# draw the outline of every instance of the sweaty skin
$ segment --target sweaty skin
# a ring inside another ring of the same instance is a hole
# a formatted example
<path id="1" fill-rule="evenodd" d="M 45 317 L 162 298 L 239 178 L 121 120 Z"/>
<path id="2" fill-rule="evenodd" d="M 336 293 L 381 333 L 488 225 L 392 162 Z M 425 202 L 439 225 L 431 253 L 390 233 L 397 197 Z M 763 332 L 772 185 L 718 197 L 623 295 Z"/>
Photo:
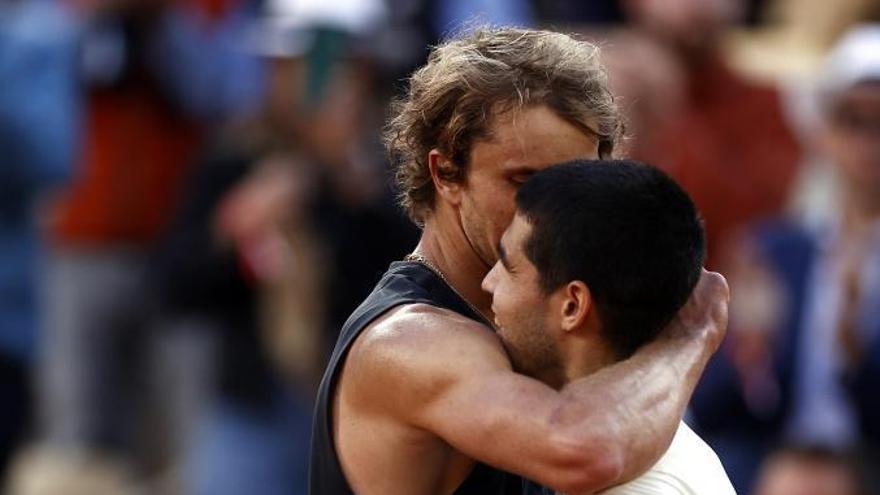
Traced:
<path id="1" fill-rule="evenodd" d="M 668 447 L 692 392 L 709 357 L 717 349 L 726 327 L 729 288 L 721 275 L 705 272 L 689 302 L 662 336 L 630 358 L 556 390 L 536 380 L 514 372 L 499 338 L 489 327 L 447 310 L 420 304 L 397 307 L 371 324 L 356 340 L 346 358 L 335 392 L 333 416 L 335 446 L 348 482 L 357 494 L 442 494 L 454 492 L 478 460 L 567 493 L 589 493 L 629 480 L 648 469 Z M 447 159 L 434 150 L 429 156 L 437 194 L 435 208 L 426 221 L 417 251 L 439 269 L 454 288 L 492 322 L 491 299 L 479 286 L 498 256 L 496 245 L 513 216 L 515 190 L 531 173 L 553 163 L 597 156 L 597 144 L 592 135 L 558 117 L 546 107 L 538 106 L 498 116 L 491 139 L 473 145 L 466 179 L 460 183 L 442 181 L 436 171 Z"/>

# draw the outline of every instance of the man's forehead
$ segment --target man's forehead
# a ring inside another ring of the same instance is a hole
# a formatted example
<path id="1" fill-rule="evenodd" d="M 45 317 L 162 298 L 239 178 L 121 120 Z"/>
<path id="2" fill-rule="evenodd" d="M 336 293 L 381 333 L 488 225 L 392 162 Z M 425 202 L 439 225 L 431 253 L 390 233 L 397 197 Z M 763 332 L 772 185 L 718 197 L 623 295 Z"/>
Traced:
<path id="1" fill-rule="evenodd" d="M 514 217 L 513 220 L 506 230 L 502 237 L 507 239 L 504 244 L 508 251 L 518 250 L 522 242 L 527 236 L 531 230 L 531 225 L 526 217 L 519 212 L 517 212 Z"/>
<path id="2" fill-rule="evenodd" d="M 598 157 L 598 140 L 595 135 L 586 131 L 559 116 L 552 110 L 544 106 L 536 106 L 503 113 L 493 120 L 488 136 L 475 142 L 473 152 L 478 155 L 488 154 L 495 158 L 491 162 L 499 164 L 505 169 L 515 170 L 521 168 L 536 170 L 546 168 L 552 164 L 579 158 L 586 159 Z"/>

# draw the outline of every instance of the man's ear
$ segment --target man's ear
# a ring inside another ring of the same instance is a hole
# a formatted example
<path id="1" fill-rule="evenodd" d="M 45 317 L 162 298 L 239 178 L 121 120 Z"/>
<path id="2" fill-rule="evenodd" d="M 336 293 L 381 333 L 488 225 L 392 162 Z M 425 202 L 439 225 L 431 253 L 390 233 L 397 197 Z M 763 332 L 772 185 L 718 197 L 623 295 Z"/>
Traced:
<path id="1" fill-rule="evenodd" d="M 563 289 L 561 312 L 561 319 L 562 329 L 567 332 L 574 331 L 581 328 L 586 324 L 589 313 L 592 308 L 592 297 L 589 289 L 584 282 L 576 280 L 568 283 Z"/>
<path id="2" fill-rule="evenodd" d="M 461 203 L 462 187 L 462 182 L 453 178 L 455 175 L 454 164 L 437 149 L 433 149 L 429 152 L 428 159 L 428 163 L 431 176 L 435 188 L 440 197 L 445 201 L 457 207 Z"/>

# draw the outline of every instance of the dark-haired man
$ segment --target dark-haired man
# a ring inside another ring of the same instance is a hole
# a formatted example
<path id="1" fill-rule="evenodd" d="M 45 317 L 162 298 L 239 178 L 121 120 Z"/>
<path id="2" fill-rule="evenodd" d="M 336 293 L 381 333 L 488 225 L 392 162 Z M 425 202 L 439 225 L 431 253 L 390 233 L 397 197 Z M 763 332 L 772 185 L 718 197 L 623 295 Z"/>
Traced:
<path id="1" fill-rule="evenodd" d="M 654 167 L 630 161 L 578 161 L 537 172 L 517 193 L 515 218 L 499 242 L 500 259 L 483 281 L 483 288 L 493 296 L 492 306 L 498 334 L 516 371 L 529 375 L 557 389 L 631 356 L 640 348 L 655 338 L 682 307 L 700 277 L 706 243 L 701 222 L 690 197 L 671 179 Z M 668 451 L 647 473 L 606 493 L 618 495 L 639 494 L 644 495 L 735 494 L 716 454 L 682 422 Z"/>
<path id="2" fill-rule="evenodd" d="M 631 479 L 653 465 L 670 443 L 696 382 L 710 355 L 717 349 L 726 326 L 728 287 L 718 274 L 704 274 L 689 303 L 659 339 L 624 361 L 557 390 L 514 371 L 492 324 L 491 299 L 479 286 L 498 257 L 496 245 L 513 216 L 515 190 L 534 172 L 565 161 L 611 154 L 622 126 L 595 46 L 555 32 L 506 29 L 480 29 L 435 48 L 427 65 L 412 76 L 408 93 L 397 105 L 387 139 L 406 210 L 423 229 L 420 243 L 407 261 L 393 264 L 375 289 L 344 325 L 318 393 L 312 440 L 310 490 L 314 495 L 359 494 L 472 494 L 521 493 L 521 482 L 503 471 L 516 473 L 567 493 L 591 492 Z"/>

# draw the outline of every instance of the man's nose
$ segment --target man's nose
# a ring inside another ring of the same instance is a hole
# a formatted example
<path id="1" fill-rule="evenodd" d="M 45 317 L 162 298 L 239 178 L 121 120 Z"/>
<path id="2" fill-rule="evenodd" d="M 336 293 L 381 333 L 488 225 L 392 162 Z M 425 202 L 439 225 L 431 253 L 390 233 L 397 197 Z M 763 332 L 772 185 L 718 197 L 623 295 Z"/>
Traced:
<path id="1" fill-rule="evenodd" d="M 497 262 L 489 272 L 484 278 L 481 285 L 482 290 L 488 293 L 492 294 L 494 290 L 495 282 L 495 274 L 497 266 Z"/>

